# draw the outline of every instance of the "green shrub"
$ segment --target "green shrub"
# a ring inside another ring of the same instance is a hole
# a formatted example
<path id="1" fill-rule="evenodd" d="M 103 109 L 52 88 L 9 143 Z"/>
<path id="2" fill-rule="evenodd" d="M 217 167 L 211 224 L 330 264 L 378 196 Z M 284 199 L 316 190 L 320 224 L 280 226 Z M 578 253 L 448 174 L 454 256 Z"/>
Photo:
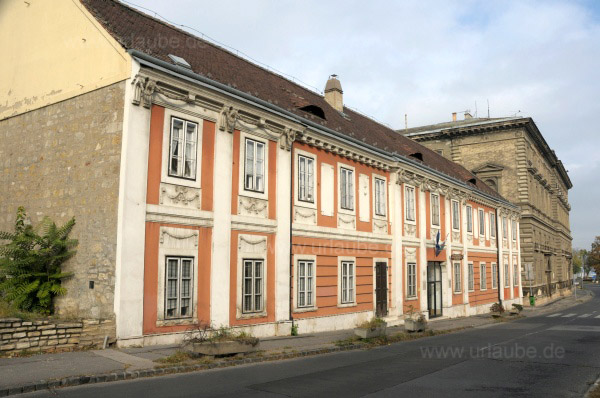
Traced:
<path id="1" fill-rule="evenodd" d="M 365 321 L 357 325 L 357 328 L 366 329 L 368 329 L 372 331 L 375 330 L 380 327 L 384 326 L 386 323 L 383 319 L 375 317 L 368 321 Z"/>
<path id="2" fill-rule="evenodd" d="M 40 224 L 34 227 L 26 222 L 27 216 L 23 207 L 18 208 L 14 233 L 0 232 L 0 241 L 4 240 L 9 242 L 0 247 L 0 297 L 19 310 L 49 314 L 53 313 L 53 298 L 66 293 L 66 289 L 61 285 L 62 281 L 73 274 L 61 272 L 61 265 L 76 253 L 74 249 L 78 244 L 77 240 L 67 238 L 75 225 L 74 217 L 60 228 L 48 218 L 44 218 Z"/>

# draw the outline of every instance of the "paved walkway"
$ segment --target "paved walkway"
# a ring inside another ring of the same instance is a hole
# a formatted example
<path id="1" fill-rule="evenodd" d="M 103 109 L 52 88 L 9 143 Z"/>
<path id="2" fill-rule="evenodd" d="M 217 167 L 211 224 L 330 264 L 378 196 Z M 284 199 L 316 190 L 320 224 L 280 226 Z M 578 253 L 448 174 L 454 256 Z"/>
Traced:
<path id="1" fill-rule="evenodd" d="M 20 392 L 23 386 L 27 386 L 26 391 L 32 390 L 37 383 L 40 389 L 49 384 L 60 385 L 59 380 L 82 376 L 104 375 L 117 372 L 151 369 L 159 364 L 153 361 L 170 356 L 178 351 L 179 346 L 152 346 L 152 347 L 82 351 L 52 354 L 42 354 L 21 358 L 0 358 L 0 396 Z M 335 342 L 353 336 L 353 330 L 341 330 L 337 331 L 296 336 L 285 336 L 262 339 L 260 347 L 267 354 L 321 349 L 335 347 Z M 495 322 L 488 314 L 463 318 L 439 319 L 429 321 L 428 328 L 437 331 L 461 328 L 481 327 Z M 522 314 L 526 316 L 535 316 L 567 308 L 590 296 L 590 292 L 578 292 L 577 300 L 572 296 L 566 297 L 540 307 L 527 307 Z M 387 328 L 392 333 L 404 330 L 402 326 Z"/>

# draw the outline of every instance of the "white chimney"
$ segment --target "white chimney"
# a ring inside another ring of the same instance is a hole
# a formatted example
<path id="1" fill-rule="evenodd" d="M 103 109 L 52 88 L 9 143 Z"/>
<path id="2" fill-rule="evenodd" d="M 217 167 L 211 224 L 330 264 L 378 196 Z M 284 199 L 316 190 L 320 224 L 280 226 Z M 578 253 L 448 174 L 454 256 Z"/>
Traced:
<path id="1" fill-rule="evenodd" d="M 326 84 L 324 92 L 326 102 L 335 109 L 340 112 L 343 112 L 343 93 L 340 81 L 338 80 L 337 75 L 333 74 L 329 78 Z"/>

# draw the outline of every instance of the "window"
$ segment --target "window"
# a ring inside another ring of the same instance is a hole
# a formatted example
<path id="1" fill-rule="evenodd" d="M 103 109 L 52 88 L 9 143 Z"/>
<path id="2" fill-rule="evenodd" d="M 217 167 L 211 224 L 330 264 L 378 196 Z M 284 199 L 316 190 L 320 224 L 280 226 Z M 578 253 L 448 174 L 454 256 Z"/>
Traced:
<path id="1" fill-rule="evenodd" d="M 460 220 L 459 203 L 456 201 L 452 201 L 452 228 L 455 230 L 460 230 Z"/>
<path id="2" fill-rule="evenodd" d="M 440 200 L 439 195 L 433 194 L 431 194 L 431 221 L 432 225 L 437 226 L 441 225 L 440 224 Z"/>
<path id="3" fill-rule="evenodd" d="M 487 288 L 487 276 L 486 272 L 487 268 L 485 263 L 480 263 L 480 290 L 486 290 Z"/>
<path id="4" fill-rule="evenodd" d="M 474 289 L 474 272 L 473 263 L 469 263 L 468 266 L 468 287 L 469 291 L 473 291 Z"/>
<path id="5" fill-rule="evenodd" d="M 517 224 L 515 220 L 512 220 L 511 224 L 512 234 L 512 240 L 515 241 L 516 241 L 517 237 Z"/>
<path id="6" fill-rule="evenodd" d="M 405 188 L 405 219 L 408 221 L 415 221 L 415 188 L 407 186 Z"/>
<path id="7" fill-rule="evenodd" d="M 518 270 L 518 264 L 515 258 L 513 261 L 513 286 L 518 286 L 518 281 L 519 277 Z"/>
<path id="8" fill-rule="evenodd" d="M 379 178 L 375 178 L 375 214 L 381 216 L 386 216 L 386 185 L 385 180 Z"/>
<path id="9" fill-rule="evenodd" d="M 306 202 L 314 203 L 314 159 L 305 156 L 299 155 L 298 158 L 298 200 Z"/>
<path id="10" fill-rule="evenodd" d="M 192 316 L 192 284 L 193 258 L 183 257 L 166 257 L 166 264 L 165 304 L 165 318 L 183 318 Z"/>
<path id="11" fill-rule="evenodd" d="M 407 266 L 407 297 L 416 297 L 416 263 L 408 263 Z"/>
<path id="12" fill-rule="evenodd" d="M 342 167 L 340 168 L 341 178 L 340 185 L 341 183 L 341 208 L 348 210 L 354 210 L 354 182 L 353 171 Z"/>
<path id="13" fill-rule="evenodd" d="M 457 263 L 459 262 L 453 264 L 454 284 L 454 292 L 460 292 L 461 290 L 461 263 Z"/>
<path id="14" fill-rule="evenodd" d="M 263 260 L 249 259 L 243 259 L 243 313 L 251 313 L 262 312 L 264 307 L 263 302 L 263 274 L 264 262 Z"/>
<path id="15" fill-rule="evenodd" d="M 245 152 L 245 171 L 244 188 L 249 191 L 260 192 L 264 192 L 264 172 L 265 150 L 265 143 L 250 139 L 246 139 Z"/>
<path id="16" fill-rule="evenodd" d="M 468 205 L 466 207 L 467 227 L 467 233 L 472 233 L 473 231 L 473 226 L 472 207 Z"/>
<path id="17" fill-rule="evenodd" d="M 502 238 L 504 239 L 508 239 L 508 233 L 507 222 L 507 218 L 505 217 L 503 217 L 502 222 L 502 230 L 503 234 Z"/>
<path id="18" fill-rule="evenodd" d="M 485 236 L 485 224 L 484 213 L 483 209 L 479 209 L 478 212 L 479 218 L 478 216 L 479 227 L 479 231 L 480 239 L 483 239 Z"/>
<path id="19" fill-rule="evenodd" d="M 298 296 L 297 301 L 297 307 L 313 307 L 314 305 L 313 297 L 314 287 L 314 261 L 299 261 L 297 271 Z"/>
<path id="20" fill-rule="evenodd" d="M 173 117 L 172 116 L 171 124 L 169 163 L 168 175 L 171 176 L 194 180 L 196 179 L 196 175 L 197 149 L 196 149 L 198 133 L 198 124 L 196 123 Z"/>
<path id="21" fill-rule="evenodd" d="M 509 266 L 508 261 L 505 260 L 504 263 L 504 287 L 509 287 L 510 285 L 510 281 Z"/>
<path id="22" fill-rule="evenodd" d="M 493 238 L 497 237 L 496 236 L 496 218 L 495 213 L 490 213 L 490 236 Z"/>
<path id="23" fill-rule="evenodd" d="M 342 271 L 341 302 L 343 304 L 354 303 L 354 262 L 350 261 L 342 261 L 341 265 Z"/>
<path id="24" fill-rule="evenodd" d="M 498 268 L 496 263 L 492 263 L 492 288 L 495 289 L 497 288 L 498 284 Z"/>

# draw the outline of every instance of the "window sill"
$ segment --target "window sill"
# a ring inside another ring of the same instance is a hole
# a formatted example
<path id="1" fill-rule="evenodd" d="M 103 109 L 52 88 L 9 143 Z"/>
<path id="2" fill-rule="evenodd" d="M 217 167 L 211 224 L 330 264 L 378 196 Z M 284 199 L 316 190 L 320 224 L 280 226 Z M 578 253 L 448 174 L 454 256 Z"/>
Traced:
<path id="1" fill-rule="evenodd" d="M 295 313 L 299 313 L 316 312 L 318 309 L 318 307 L 302 307 L 298 308 L 294 308 L 293 312 Z"/>
<path id="2" fill-rule="evenodd" d="M 198 324 L 198 322 L 197 318 L 178 318 L 176 319 L 160 319 L 156 321 L 156 326 L 159 327 L 171 326 L 188 325 L 194 325 Z"/>
<path id="3" fill-rule="evenodd" d="M 239 320 L 248 319 L 263 318 L 267 316 L 267 312 L 265 310 L 264 312 L 256 313 L 244 313 L 240 314 L 235 318 Z"/>
<path id="4" fill-rule="evenodd" d="M 418 297 L 416 296 L 414 297 L 406 297 L 405 300 L 408 301 L 417 301 L 418 299 Z"/>
<path id="5" fill-rule="evenodd" d="M 357 303 L 355 302 L 351 303 L 340 303 L 336 306 L 339 308 L 356 307 L 357 305 Z"/>

